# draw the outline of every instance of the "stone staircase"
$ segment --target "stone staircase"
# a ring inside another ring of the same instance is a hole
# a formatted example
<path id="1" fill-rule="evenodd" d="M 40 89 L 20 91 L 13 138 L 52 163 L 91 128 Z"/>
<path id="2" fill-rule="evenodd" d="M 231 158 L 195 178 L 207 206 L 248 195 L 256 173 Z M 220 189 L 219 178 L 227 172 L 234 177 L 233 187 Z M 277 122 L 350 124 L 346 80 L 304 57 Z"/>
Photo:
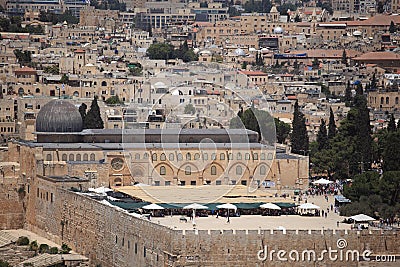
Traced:
<path id="1" fill-rule="evenodd" d="M 46 253 L 39 255 L 24 261 L 18 264 L 17 267 L 24 267 L 24 264 L 27 263 L 31 263 L 33 267 L 45 267 L 57 264 L 63 262 L 62 255 L 58 254 L 54 254 L 54 255 Z"/>
<path id="2" fill-rule="evenodd" d="M 19 238 L 12 235 L 5 231 L 0 231 L 0 248 L 8 245 L 17 241 L 18 239 Z"/>

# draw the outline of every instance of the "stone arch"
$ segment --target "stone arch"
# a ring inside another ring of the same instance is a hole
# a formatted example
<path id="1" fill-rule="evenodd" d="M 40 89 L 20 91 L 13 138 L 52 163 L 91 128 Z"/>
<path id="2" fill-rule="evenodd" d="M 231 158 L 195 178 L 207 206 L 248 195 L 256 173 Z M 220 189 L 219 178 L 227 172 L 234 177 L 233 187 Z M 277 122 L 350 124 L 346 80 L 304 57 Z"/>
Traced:
<path id="1" fill-rule="evenodd" d="M 85 153 L 83 155 L 83 161 L 88 161 L 88 155 L 89 154 Z"/>
<path id="2" fill-rule="evenodd" d="M 179 168 L 177 172 L 177 176 L 181 175 L 183 177 L 188 175 L 185 175 L 185 170 L 187 166 L 190 166 L 191 168 L 191 175 L 199 175 L 200 173 L 199 169 L 198 168 L 194 163 L 190 162 L 184 162 Z"/>
<path id="3" fill-rule="evenodd" d="M 74 161 L 74 154 L 69 154 L 69 161 Z"/>
<path id="4" fill-rule="evenodd" d="M 151 177 L 161 177 L 165 179 L 166 180 L 172 180 L 175 175 L 174 167 L 173 169 L 171 166 L 171 165 L 164 161 L 165 162 L 158 163 L 160 164 L 155 165 L 151 173 Z M 164 175 L 160 175 L 160 167 L 163 166 L 166 168 L 166 174 Z"/>
<path id="5" fill-rule="evenodd" d="M 257 180 L 265 180 L 268 176 L 271 170 L 271 166 L 268 164 L 264 162 L 258 164 L 254 169 L 252 173 L 253 178 Z M 260 169 L 261 171 L 261 167 L 265 167 L 266 172 L 264 173 L 266 174 L 261 174 Z"/>
<path id="6" fill-rule="evenodd" d="M 67 157 L 68 159 L 67 154 L 63 153 L 62 156 L 62 161 L 67 161 Z"/>
<path id="7" fill-rule="evenodd" d="M 76 161 L 81 161 L 81 154 L 78 153 L 76 156 Z"/>

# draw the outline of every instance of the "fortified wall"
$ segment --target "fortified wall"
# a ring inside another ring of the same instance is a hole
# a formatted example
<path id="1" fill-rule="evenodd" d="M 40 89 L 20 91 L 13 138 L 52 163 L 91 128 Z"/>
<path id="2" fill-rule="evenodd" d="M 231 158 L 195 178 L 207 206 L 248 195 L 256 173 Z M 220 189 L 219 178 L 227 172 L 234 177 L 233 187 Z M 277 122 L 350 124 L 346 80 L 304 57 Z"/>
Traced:
<path id="1" fill-rule="evenodd" d="M 4 182 L 5 179 L 0 178 L 0 230 L 9 229 L 16 229 L 23 228 L 25 214 L 24 209 L 24 204 L 23 200 L 25 193 L 24 186 L 14 182 Z"/>
<path id="2" fill-rule="evenodd" d="M 151 221 L 136 218 L 127 213 L 82 195 L 57 187 L 53 199 L 40 198 L 30 198 L 36 208 L 36 213 L 29 213 L 26 228 L 55 241 L 59 243 L 65 242 L 74 250 L 88 257 L 91 261 L 91 267 L 100 264 L 104 267 L 109 266 L 127 267 L 134 266 L 270 266 L 268 259 L 264 261 L 258 259 L 257 253 L 267 247 L 267 254 L 272 250 L 296 250 L 300 252 L 307 250 L 315 250 L 318 258 L 321 251 L 331 249 L 338 250 L 337 239 L 344 239 L 347 244 L 343 249 L 343 254 L 348 250 L 357 250 L 361 253 L 366 249 L 370 250 L 375 254 L 400 254 L 399 237 L 397 232 L 373 231 L 336 231 L 332 230 L 318 231 L 286 231 L 278 230 L 202 231 L 192 230 L 188 231 L 176 230 L 157 224 L 157 218 Z M 356 261 L 331 261 L 326 255 L 320 266 L 369 266 Z M 310 266 L 310 262 L 306 261 L 291 262 L 290 266 Z M 274 261 L 273 266 L 287 266 L 289 262 L 283 261 L 282 263 Z M 391 266 L 389 265 L 370 265 L 374 266 Z M 275 251 L 274 260 L 277 257 Z"/>

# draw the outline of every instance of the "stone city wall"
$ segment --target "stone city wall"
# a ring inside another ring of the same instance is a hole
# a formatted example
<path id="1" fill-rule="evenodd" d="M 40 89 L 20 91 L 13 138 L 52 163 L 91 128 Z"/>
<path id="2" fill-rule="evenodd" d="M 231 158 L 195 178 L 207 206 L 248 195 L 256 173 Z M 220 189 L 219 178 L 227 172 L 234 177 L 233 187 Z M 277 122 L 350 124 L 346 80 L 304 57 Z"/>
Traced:
<path id="1" fill-rule="evenodd" d="M 174 230 L 158 224 L 156 218 L 151 221 L 136 218 L 123 211 L 111 207 L 82 195 L 58 188 L 53 202 L 46 203 L 54 207 L 43 207 L 30 215 L 40 219 L 28 220 L 27 228 L 59 243 L 65 242 L 74 250 L 90 258 L 92 267 L 99 263 L 102 267 L 111 266 L 218 266 L 270 266 L 269 259 L 262 261 L 258 259 L 257 253 L 266 246 L 269 253 L 272 249 L 277 250 L 296 250 L 300 252 L 300 257 L 303 250 L 315 250 L 318 257 L 323 249 L 337 249 L 337 239 L 346 239 L 347 245 L 342 251 L 357 249 L 361 253 L 368 248 L 375 254 L 400 254 L 398 232 L 364 231 L 295 231 L 248 230 L 234 231 L 186 231 Z M 323 261 L 318 266 L 361 266 L 359 262 L 335 261 Z M 310 262 L 292 262 L 291 266 L 310 266 Z M 287 266 L 288 262 L 274 262 L 274 266 Z M 37 203 L 43 203 L 44 199 L 36 199 Z M 274 253 L 274 260 L 278 256 Z M 325 255 L 325 259 L 330 259 Z"/>
<path id="2" fill-rule="evenodd" d="M 9 229 L 18 229 L 23 227 L 24 217 L 24 209 L 23 198 L 25 193 L 24 191 L 24 187 L 15 182 L 16 180 L 15 178 L 13 182 L 8 182 L 4 179 L 0 178 L 0 230 Z"/>

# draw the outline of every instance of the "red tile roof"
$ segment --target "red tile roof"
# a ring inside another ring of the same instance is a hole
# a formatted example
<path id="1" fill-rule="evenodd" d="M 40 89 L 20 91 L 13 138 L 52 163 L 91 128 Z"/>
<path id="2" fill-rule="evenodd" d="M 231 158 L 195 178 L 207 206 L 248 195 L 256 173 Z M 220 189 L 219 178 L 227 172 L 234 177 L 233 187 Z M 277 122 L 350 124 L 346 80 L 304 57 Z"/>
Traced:
<path id="1" fill-rule="evenodd" d="M 249 76 L 267 76 L 268 74 L 261 71 L 250 71 L 240 70 L 242 71 L 238 71 L 242 74 Z"/>
<path id="2" fill-rule="evenodd" d="M 353 60 L 358 61 L 367 61 L 371 60 L 375 61 L 382 60 L 400 60 L 400 55 L 392 52 L 369 52 L 364 54 L 363 54 L 355 58 L 353 58 Z"/>

